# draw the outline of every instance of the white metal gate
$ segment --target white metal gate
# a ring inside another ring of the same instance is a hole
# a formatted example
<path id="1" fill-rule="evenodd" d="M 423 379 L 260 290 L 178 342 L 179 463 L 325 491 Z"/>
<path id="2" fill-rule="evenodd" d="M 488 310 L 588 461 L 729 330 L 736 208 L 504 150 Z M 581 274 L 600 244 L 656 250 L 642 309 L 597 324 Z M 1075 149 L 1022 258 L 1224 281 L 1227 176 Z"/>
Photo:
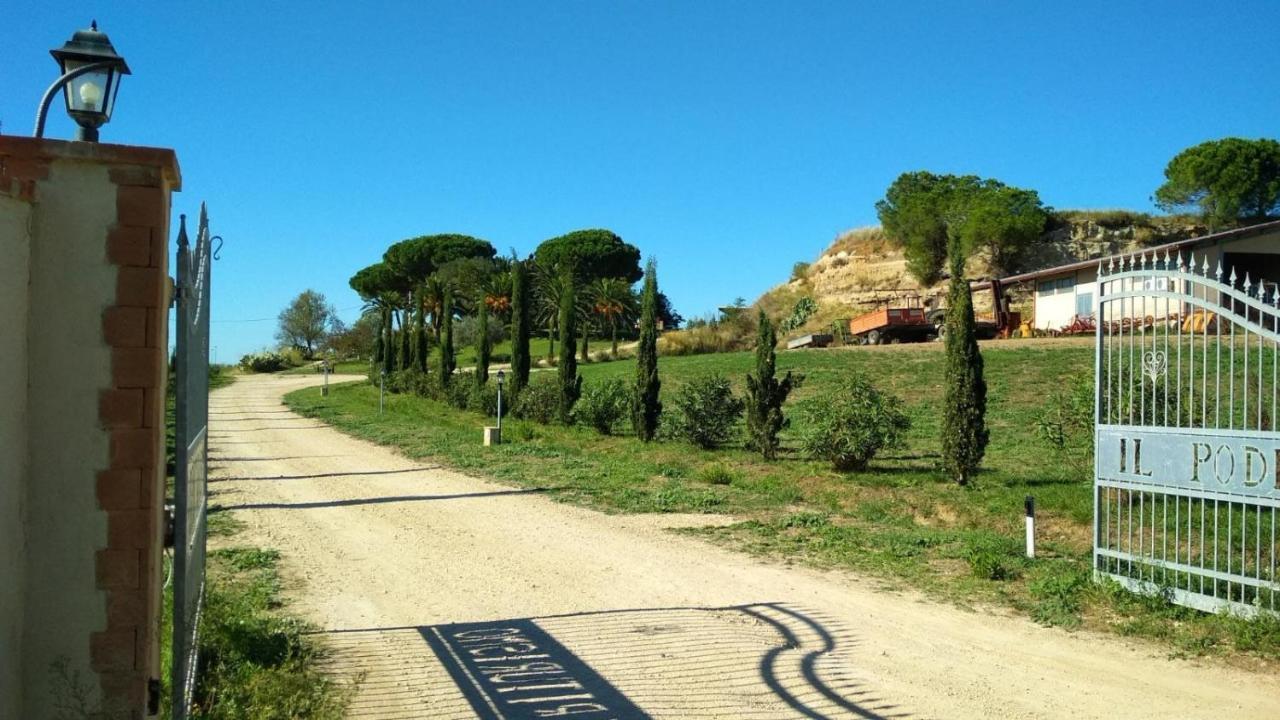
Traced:
<path id="1" fill-rule="evenodd" d="M 175 361 L 175 523 L 173 623 L 171 683 L 172 691 L 172 719 L 187 719 L 192 703 L 198 665 L 198 641 L 205 586 L 205 553 L 206 549 L 209 363 L 209 311 L 211 287 L 211 241 L 206 210 L 202 203 L 195 247 L 189 245 L 184 214 L 178 238 L 176 281 L 177 303 Z"/>
<path id="2" fill-rule="evenodd" d="M 1095 385 L 1094 575 L 1111 578 L 1136 591 L 1164 593 L 1174 602 L 1212 612 L 1227 610 L 1247 614 L 1280 607 L 1280 585 L 1277 581 L 1277 508 L 1280 504 L 1280 434 L 1277 430 L 1277 402 L 1280 398 L 1280 294 L 1274 284 L 1224 274 L 1219 260 L 1212 271 L 1207 257 L 1160 256 L 1141 254 L 1099 265 Z"/>

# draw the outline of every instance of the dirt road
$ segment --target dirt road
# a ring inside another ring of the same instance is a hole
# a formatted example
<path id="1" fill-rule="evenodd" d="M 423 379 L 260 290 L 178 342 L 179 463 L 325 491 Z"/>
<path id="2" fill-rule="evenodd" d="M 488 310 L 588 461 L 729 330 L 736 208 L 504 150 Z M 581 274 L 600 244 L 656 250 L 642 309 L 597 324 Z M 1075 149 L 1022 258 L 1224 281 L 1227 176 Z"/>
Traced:
<path id="1" fill-rule="evenodd" d="M 214 393 L 211 402 L 212 501 L 248 524 L 237 540 L 281 549 L 294 607 L 324 629 L 335 673 L 366 673 L 351 714 L 358 718 L 607 718 L 736 719 L 880 717 L 943 718 L 1270 718 L 1280 713 L 1280 680 L 1214 665 L 1167 659 L 1149 646 L 1131 647 L 1115 638 L 1041 628 L 1025 620 L 967 611 L 879 591 L 851 576 L 768 563 L 663 531 L 663 527 L 708 521 L 702 517 L 610 516 L 553 502 L 533 490 L 514 489 L 417 462 L 292 414 L 279 404 L 283 393 L 318 382 L 314 377 L 250 376 Z"/>

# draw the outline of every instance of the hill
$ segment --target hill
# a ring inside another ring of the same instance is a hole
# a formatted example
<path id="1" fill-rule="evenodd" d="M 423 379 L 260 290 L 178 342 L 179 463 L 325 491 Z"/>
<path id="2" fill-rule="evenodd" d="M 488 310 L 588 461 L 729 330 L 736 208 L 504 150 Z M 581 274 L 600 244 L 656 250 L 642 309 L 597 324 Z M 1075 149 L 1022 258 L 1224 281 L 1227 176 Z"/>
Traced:
<path id="1" fill-rule="evenodd" d="M 811 264 L 798 264 L 790 280 L 769 290 L 756 303 L 772 315 L 783 319 L 799 297 L 812 297 L 819 309 L 796 331 L 800 332 L 828 327 L 833 320 L 857 315 L 884 304 L 903 304 L 908 302 L 938 300 L 945 294 L 945 284 L 923 287 L 907 272 L 904 255 L 877 225 L 842 232 Z M 1139 249 L 1204 234 L 1208 229 L 1191 216 L 1158 216 L 1126 210 L 1069 210 L 1052 212 L 1046 233 L 1020 271 L 1029 271 Z M 977 278 L 991 275 L 984 258 L 980 256 L 969 261 L 969 276 Z M 1028 289 L 1011 288 L 1010 292 L 1015 308 L 1029 300 Z M 974 298 L 977 312 L 990 312 L 990 298 L 983 293 Z"/>

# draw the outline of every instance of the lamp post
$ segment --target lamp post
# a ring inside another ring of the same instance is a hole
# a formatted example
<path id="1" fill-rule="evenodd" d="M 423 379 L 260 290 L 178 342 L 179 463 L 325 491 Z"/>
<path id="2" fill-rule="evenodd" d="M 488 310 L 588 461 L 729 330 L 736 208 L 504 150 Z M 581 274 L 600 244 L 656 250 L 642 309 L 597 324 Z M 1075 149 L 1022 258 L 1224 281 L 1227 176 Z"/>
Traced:
<path id="1" fill-rule="evenodd" d="M 116 53 L 106 34 L 99 31 L 95 20 L 89 29 L 78 30 L 63 47 L 49 51 L 59 65 L 62 75 L 46 90 L 37 113 L 33 137 L 42 138 L 48 110 L 55 95 L 62 90 L 68 114 L 79 126 L 77 140 L 91 142 L 98 142 L 98 128 L 110 120 L 118 92 L 121 76 L 131 73 L 124 59 Z"/>
<path id="2" fill-rule="evenodd" d="M 499 369 L 496 375 L 497 385 L 497 426 L 498 442 L 501 443 L 502 411 L 502 396 L 505 378 L 504 370 Z"/>

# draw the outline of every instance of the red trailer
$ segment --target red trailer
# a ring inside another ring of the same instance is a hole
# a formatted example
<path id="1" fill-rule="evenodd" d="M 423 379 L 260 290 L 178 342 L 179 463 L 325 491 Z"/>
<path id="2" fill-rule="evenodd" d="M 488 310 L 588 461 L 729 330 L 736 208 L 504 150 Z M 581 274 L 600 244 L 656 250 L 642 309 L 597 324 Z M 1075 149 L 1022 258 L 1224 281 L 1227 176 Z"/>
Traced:
<path id="1" fill-rule="evenodd" d="M 924 308 L 920 307 L 905 307 L 901 308 L 883 308 L 872 311 L 849 321 L 849 331 L 856 343 L 874 345 L 890 342 L 915 342 L 927 340 L 934 329 L 927 319 Z"/>

